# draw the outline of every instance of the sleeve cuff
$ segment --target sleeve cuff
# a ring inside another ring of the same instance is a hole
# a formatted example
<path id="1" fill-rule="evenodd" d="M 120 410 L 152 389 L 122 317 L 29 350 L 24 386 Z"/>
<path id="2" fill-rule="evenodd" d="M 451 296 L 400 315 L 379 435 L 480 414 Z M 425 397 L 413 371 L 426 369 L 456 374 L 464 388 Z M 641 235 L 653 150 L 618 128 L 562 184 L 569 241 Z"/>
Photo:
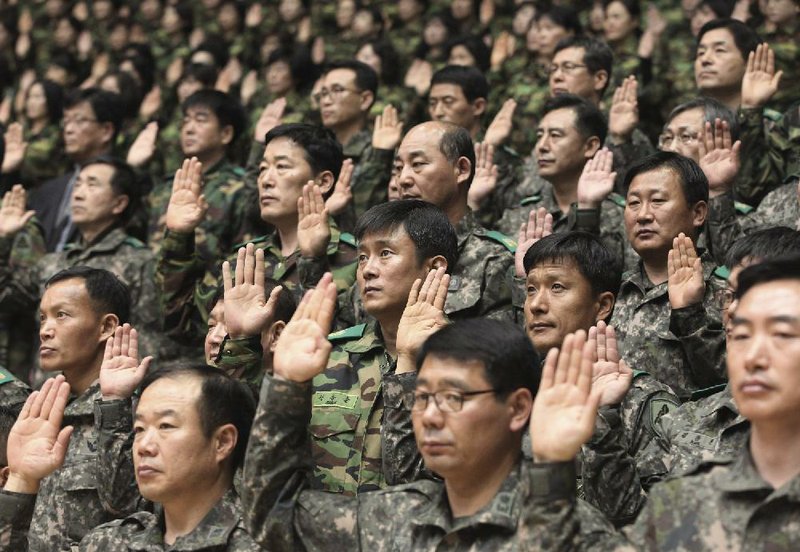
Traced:
<path id="1" fill-rule="evenodd" d="M 312 382 L 296 382 L 280 379 L 272 375 L 266 374 L 263 380 L 260 399 L 260 404 L 267 405 L 271 412 L 282 419 L 289 418 L 294 419 L 301 417 L 310 420 L 312 400 Z"/>
<path id="2" fill-rule="evenodd" d="M 161 245 L 162 251 L 170 256 L 177 257 L 192 257 L 195 247 L 194 232 L 189 233 L 175 232 L 166 229 Z"/>
<path id="3" fill-rule="evenodd" d="M 540 501 L 549 501 L 563 499 L 574 499 L 577 491 L 575 461 L 547 463 L 533 463 L 531 467 L 532 497 Z"/>
<path id="4" fill-rule="evenodd" d="M 416 386 L 417 372 L 410 372 L 401 374 L 391 374 L 384 377 L 382 387 L 383 385 L 384 402 L 387 407 L 396 408 L 396 409 L 405 408 L 403 404 L 403 399 L 408 393 L 413 392 Z"/>
<path id="5" fill-rule="evenodd" d="M 709 207 L 709 212 L 708 217 L 709 221 L 724 221 L 732 219 L 736 217 L 735 204 L 732 194 L 729 192 L 709 199 L 708 205 Z"/>
<path id="6" fill-rule="evenodd" d="M 131 431 L 133 426 L 132 407 L 132 401 L 129 397 L 128 399 L 112 400 L 104 400 L 100 399 L 95 401 L 95 413 L 96 427 L 105 429 Z"/>
<path id="7" fill-rule="evenodd" d="M 577 230 L 586 231 L 595 234 L 600 234 L 600 208 L 592 208 L 590 209 L 576 209 L 575 225 L 574 229 Z"/>
<path id="8" fill-rule="evenodd" d="M 706 324 L 706 312 L 703 303 L 697 303 L 683 308 L 675 309 L 671 309 L 670 320 L 670 331 L 679 338 L 683 337 L 687 337 L 701 330 Z"/>

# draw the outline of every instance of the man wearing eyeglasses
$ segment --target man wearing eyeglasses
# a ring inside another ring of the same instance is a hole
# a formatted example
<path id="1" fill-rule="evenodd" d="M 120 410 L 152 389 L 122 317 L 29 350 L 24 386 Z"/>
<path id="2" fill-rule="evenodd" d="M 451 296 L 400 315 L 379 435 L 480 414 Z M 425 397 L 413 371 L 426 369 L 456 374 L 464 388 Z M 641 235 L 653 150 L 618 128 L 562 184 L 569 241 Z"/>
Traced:
<path id="1" fill-rule="evenodd" d="M 561 533 L 558 521 L 569 514 L 560 507 L 575 495 L 574 463 L 533 464 L 521 458 L 521 441 L 527 427 L 541 372 L 537 355 L 525 333 L 510 323 L 482 319 L 464 320 L 441 329 L 426 340 L 417 358 L 419 374 L 414 392 L 407 398 L 417 443 L 427 466 L 444 479 L 440 481 L 426 480 L 351 497 L 313 491 L 304 468 L 308 454 L 306 422 L 312 406 L 309 378 L 323 373 L 330 346 L 324 338 L 332 313 L 334 294 L 319 288 L 299 308 L 277 345 L 274 376 L 266 376 L 245 462 L 243 505 L 250 534 L 263 546 L 297 551 L 324 548 L 334 550 L 484 550 L 568 550 L 584 539 L 601 549 L 610 544 L 609 525 L 598 512 L 580 503 L 577 507 L 583 535 Z M 550 426 L 542 420 L 532 420 L 529 427 L 545 429 Z M 541 434 L 534 442 L 549 438 Z"/>
<path id="2" fill-rule="evenodd" d="M 110 154 L 121 123 L 121 109 L 119 96 L 110 92 L 92 88 L 75 91 L 65 102 L 62 129 L 65 152 L 76 167 L 68 173 L 44 183 L 32 191 L 28 208 L 35 210 L 43 231 L 47 251 L 62 251 L 67 243 L 74 240 L 78 234 L 77 229 L 72 223 L 70 211 L 70 201 L 72 190 L 83 165 L 90 160 L 98 156 Z"/>

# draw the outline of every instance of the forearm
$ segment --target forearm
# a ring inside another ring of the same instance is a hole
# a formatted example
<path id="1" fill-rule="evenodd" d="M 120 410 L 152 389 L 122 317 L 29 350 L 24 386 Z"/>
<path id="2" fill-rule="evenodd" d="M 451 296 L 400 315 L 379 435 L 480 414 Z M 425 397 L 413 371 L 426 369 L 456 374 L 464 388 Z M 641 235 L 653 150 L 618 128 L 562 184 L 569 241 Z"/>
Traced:
<path id="1" fill-rule="evenodd" d="M 670 331 L 679 339 L 691 373 L 692 380 L 697 388 L 705 388 L 727 382 L 726 361 L 726 336 L 721 321 L 711 316 L 702 302 L 679 309 L 672 309 L 670 316 Z"/>
<path id="2" fill-rule="evenodd" d="M 17 552 L 26 552 L 28 548 L 28 532 L 32 517 L 36 498 L 36 494 L 24 494 L 0 490 L 0 546 L 5 550 Z"/>
<path id="3" fill-rule="evenodd" d="M 741 149 L 740 153 L 741 165 L 734 192 L 737 199 L 754 206 L 772 189 L 779 186 L 785 176 L 785 164 L 790 146 L 788 139 L 777 126 L 769 133 L 765 132 L 763 112 L 762 108 L 739 108 L 737 115 L 740 131 Z"/>
<path id="4" fill-rule="evenodd" d="M 410 411 L 403 405 L 403 399 L 405 395 L 414 391 L 416 384 L 416 372 L 400 374 L 392 374 L 384 378 L 383 389 L 385 406 L 381 434 L 382 456 L 384 477 L 389 485 L 395 485 L 412 482 L 424 478 L 434 478 L 433 474 L 424 468 L 424 463 L 417 446 L 412 424 Z"/>
<path id="5" fill-rule="evenodd" d="M 0 241 L 0 310 L 7 312 L 20 312 L 33 311 L 38 303 L 40 296 L 40 264 L 33 258 L 26 259 L 30 262 L 18 264 L 12 261 L 15 254 L 11 252 L 14 242 L 14 238 L 2 237 Z"/>

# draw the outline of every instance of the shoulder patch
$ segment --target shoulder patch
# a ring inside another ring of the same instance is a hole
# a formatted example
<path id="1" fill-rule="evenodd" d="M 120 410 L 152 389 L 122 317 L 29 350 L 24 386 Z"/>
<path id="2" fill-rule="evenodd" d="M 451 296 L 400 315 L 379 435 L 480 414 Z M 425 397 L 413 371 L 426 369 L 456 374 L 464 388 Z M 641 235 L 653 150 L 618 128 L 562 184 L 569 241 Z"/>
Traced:
<path id="1" fill-rule="evenodd" d="M 330 341 L 336 341 L 357 338 L 359 338 L 363 336 L 366 326 L 366 324 L 360 324 L 329 334 L 328 339 Z"/>
<path id="2" fill-rule="evenodd" d="M 611 193 L 608 197 L 611 201 L 618 205 L 622 207 L 626 207 L 626 199 L 622 196 L 619 194 L 615 193 Z"/>
<path id="3" fill-rule="evenodd" d="M 232 171 L 237 177 L 244 177 L 246 173 L 245 169 L 241 167 L 237 166 L 235 166 Z"/>
<path id="4" fill-rule="evenodd" d="M 145 244 L 139 240 L 131 236 L 127 236 L 123 242 L 125 244 L 138 249 L 142 249 L 147 248 Z"/>
<path id="5" fill-rule="evenodd" d="M 634 369 L 633 372 L 633 379 L 635 379 L 644 376 L 649 375 L 649 373 L 645 371 L 641 370 L 638 370 Z"/>
<path id="6" fill-rule="evenodd" d="M 680 405 L 676 398 L 668 393 L 664 392 L 659 392 L 650 398 L 649 403 L 649 410 L 650 418 L 649 422 L 653 431 L 657 433 L 658 422 L 660 418 L 672 411 L 676 410 Z"/>
<path id="7" fill-rule="evenodd" d="M 763 117 L 775 122 L 779 122 L 783 117 L 782 113 L 773 109 L 767 108 L 762 110 Z"/>
<path id="8" fill-rule="evenodd" d="M 493 230 L 485 231 L 483 235 L 501 244 L 512 253 L 516 253 L 517 242 L 504 234 L 500 232 Z"/>
<path id="9" fill-rule="evenodd" d="M 747 204 L 738 201 L 734 201 L 734 207 L 736 211 L 741 214 L 747 214 L 753 211 L 754 209 L 753 207 Z"/>
<path id="10" fill-rule="evenodd" d="M 724 384 L 720 384 L 706 388 L 697 390 L 692 393 L 689 400 L 694 401 L 708 397 L 724 390 L 727 384 L 722 383 Z"/>
<path id="11" fill-rule="evenodd" d="M 525 198 L 520 201 L 520 206 L 523 206 L 531 204 L 540 202 L 542 198 L 542 194 L 536 194 Z"/>
<path id="12" fill-rule="evenodd" d="M 17 379 L 13 374 L 4 368 L 0 368 L 0 385 L 8 383 Z"/>
<path id="13" fill-rule="evenodd" d="M 250 243 L 256 244 L 266 242 L 269 238 L 268 234 L 257 238 L 251 239 L 235 245 L 233 247 L 233 252 L 237 252 L 239 248 L 246 247 L 247 244 Z"/>
<path id="14" fill-rule="evenodd" d="M 339 238 L 340 242 L 345 243 L 353 247 L 357 247 L 357 242 L 355 236 L 347 232 L 341 232 Z"/>
<path id="15" fill-rule="evenodd" d="M 719 266 L 713 271 L 713 275 L 720 278 L 724 280 L 728 280 L 730 276 L 730 270 L 725 266 Z"/>

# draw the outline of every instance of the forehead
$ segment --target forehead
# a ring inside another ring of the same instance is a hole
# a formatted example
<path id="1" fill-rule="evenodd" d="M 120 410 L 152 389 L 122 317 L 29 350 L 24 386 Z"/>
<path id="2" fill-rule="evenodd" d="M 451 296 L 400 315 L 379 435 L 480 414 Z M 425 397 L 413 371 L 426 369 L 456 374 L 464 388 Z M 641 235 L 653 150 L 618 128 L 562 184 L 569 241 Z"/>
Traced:
<path id="1" fill-rule="evenodd" d="M 216 121 L 217 117 L 213 110 L 209 106 L 201 104 L 189 106 L 185 111 L 185 115 L 192 117 L 199 116 L 203 116 L 207 117 Z"/>
<path id="2" fill-rule="evenodd" d="M 90 118 L 94 118 L 95 114 L 91 105 L 88 101 L 84 101 L 77 104 L 71 107 L 64 109 L 64 116 L 82 116 Z"/>
<path id="3" fill-rule="evenodd" d="M 343 86 L 349 86 L 354 84 L 356 75 L 354 70 L 341 68 L 339 69 L 334 69 L 328 72 L 325 76 L 325 83 L 329 85 L 336 84 Z"/>
<path id="4" fill-rule="evenodd" d="M 705 118 L 705 113 L 703 109 L 699 107 L 696 107 L 679 113 L 669 121 L 666 128 L 673 129 L 686 128 L 701 129 Z"/>
<path id="5" fill-rule="evenodd" d="M 554 55 L 553 62 L 558 63 L 569 61 L 575 63 L 582 63 L 585 55 L 585 49 L 581 47 L 568 47 L 559 51 Z"/>
<path id="6" fill-rule="evenodd" d="M 529 271 L 526 278 L 530 282 L 545 278 L 551 278 L 556 277 L 584 281 L 588 286 L 589 282 L 580 271 L 576 262 L 571 258 L 553 258 L 543 260 L 534 265 Z"/>
<path id="7" fill-rule="evenodd" d="M 430 97 L 442 97 L 451 96 L 460 99 L 465 99 L 463 91 L 461 87 L 455 84 L 449 83 L 441 83 L 433 85 L 430 91 Z"/>
<path id="8" fill-rule="evenodd" d="M 88 180 L 89 179 L 96 180 L 104 184 L 110 184 L 115 169 L 111 165 L 99 163 L 96 163 L 85 167 L 80 172 L 80 178 Z"/>
<path id="9" fill-rule="evenodd" d="M 777 280 L 757 285 L 748 290 L 741 299 L 735 313 L 737 319 L 743 318 L 748 319 L 782 317 L 800 318 L 800 281 L 793 279 Z"/>
<path id="10" fill-rule="evenodd" d="M 683 195 L 679 176 L 674 171 L 663 168 L 657 169 L 639 174 L 632 179 L 627 195 L 638 194 L 646 194 L 660 192 L 669 196 L 678 195 Z"/>
<path id="11" fill-rule="evenodd" d="M 41 300 L 41 305 L 42 309 L 48 306 L 69 304 L 78 307 L 82 307 L 91 308 L 90 298 L 83 279 L 79 278 L 71 278 L 69 279 L 60 281 L 48 286 L 45 290 Z"/>
<path id="12" fill-rule="evenodd" d="M 443 156 L 439 148 L 444 131 L 441 126 L 430 124 L 423 124 L 411 129 L 406 135 L 399 147 L 398 153 L 400 158 L 406 158 L 416 154 L 423 154 L 429 157 L 439 155 Z"/>
<path id="13" fill-rule="evenodd" d="M 722 28 L 713 29 L 705 33 L 700 40 L 699 46 L 704 47 L 709 47 L 718 44 L 724 44 L 736 48 L 735 42 L 732 34 L 728 29 Z"/>
<path id="14" fill-rule="evenodd" d="M 305 156 L 305 149 L 287 137 L 280 137 L 270 141 L 265 150 L 263 160 L 273 160 L 279 158 L 286 158 L 298 163 L 300 162 L 304 163 L 310 167 Z"/>
<path id="15" fill-rule="evenodd" d="M 201 382 L 199 378 L 186 375 L 161 377 L 148 386 L 141 395 L 136 411 L 136 416 L 141 417 L 153 415 L 169 410 L 173 411 L 179 416 L 186 418 L 198 417 L 197 405 L 201 390 Z"/>
<path id="16" fill-rule="evenodd" d="M 469 360 L 465 361 L 428 353 L 420 368 L 417 380 L 417 387 L 425 386 L 432 389 L 451 388 L 455 387 L 469 390 L 488 388 L 490 384 L 486 376 L 484 363 L 479 360 Z"/>
<path id="17" fill-rule="evenodd" d="M 570 108 L 561 108 L 548 112 L 542 119 L 539 126 L 543 129 L 552 128 L 571 129 L 575 128 L 575 111 Z"/>
<path id="18" fill-rule="evenodd" d="M 367 233 L 360 239 L 358 244 L 360 249 L 368 249 L 378 245 L 389 244 L 398 247 L 407 247 L 416 248 L 415 244 L 402 225 L 391 228 L 387 228 Z"/>

